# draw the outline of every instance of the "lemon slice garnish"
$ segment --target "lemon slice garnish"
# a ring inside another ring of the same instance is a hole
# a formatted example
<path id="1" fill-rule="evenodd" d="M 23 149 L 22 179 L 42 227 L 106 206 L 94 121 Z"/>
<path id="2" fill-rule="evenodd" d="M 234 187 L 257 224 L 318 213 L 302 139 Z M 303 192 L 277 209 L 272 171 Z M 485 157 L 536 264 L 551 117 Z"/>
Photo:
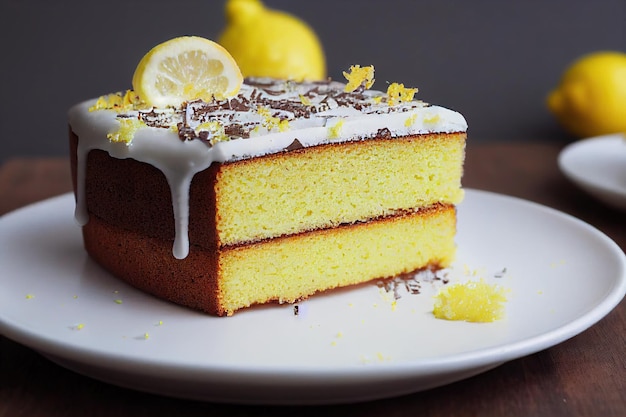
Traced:
<path id="1" fill-rule="evenodd" d="M 175 38 L 158 45 L 151 50 L 141 59 L 134 73 L 132 82 L 134 90 L 145 104 L 157 107 L 178 106 L 184 102 L 199 99 L 209 101 L 214 98 L 221 99 L 232 97 L 237 94 L 243 81 L 239 68 L 230 54 L 220 45 L 207 39 L 192 36 Z"/>

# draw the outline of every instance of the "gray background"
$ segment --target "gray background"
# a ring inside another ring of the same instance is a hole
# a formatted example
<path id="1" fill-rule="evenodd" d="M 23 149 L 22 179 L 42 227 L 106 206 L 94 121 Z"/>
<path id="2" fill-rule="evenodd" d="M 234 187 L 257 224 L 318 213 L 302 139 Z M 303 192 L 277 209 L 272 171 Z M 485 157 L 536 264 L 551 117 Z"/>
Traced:
<path id="1" fill-rule="evenodd" d="M 400 82 L 420 88 L 418 98 L 463 112 L 470 124 L 470 141 L 523 140 L 566 141 L 571 139 L 559 127 L 545 108 L 545 96 L 558 82 L 564 68 L 580 55 L 597 50 L 626 50 L 626 0 L 530 0 L 526 1 L 464 0 L 411 1 L 407 0 L 363 1 L 318 0 L 313 1 L 265 0 L 268 6 L 290 12 L 304 19 L 316 30 L 325 46 L 329 76 L 342 80 L 341 71 L 353 64 L 376 65 L 376 88 L 385 89 L 385 81 Z M 222 0 L 113 0 L 102 1 L 76 0 L 47 1 L 39 0 L 0 0 L 2 107 L 1 111 L 0 162 L 15 156 L 65 155 L 67 151 L 66 110 L 74 103 L 110 92 L 129 88 L 136 64 L 151 47 L 170 38 L 183 35 L 197 35 L 215 39 L 225 25 Z"/>

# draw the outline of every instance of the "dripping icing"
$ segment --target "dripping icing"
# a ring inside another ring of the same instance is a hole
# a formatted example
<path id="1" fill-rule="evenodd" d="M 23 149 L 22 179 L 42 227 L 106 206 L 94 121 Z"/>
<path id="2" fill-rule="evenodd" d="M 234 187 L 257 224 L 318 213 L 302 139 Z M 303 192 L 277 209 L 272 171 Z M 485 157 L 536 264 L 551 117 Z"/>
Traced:
<path id="1" fill-rule="evenodd" d="M 465 131 L 467 127 L 465 119 L 458 113 L 444 108 L 415 101 L 391 107 L 384 103 L 373 104 L 372 98 L 383 93 L 367 90 L 361 99 L 368 102 L 368 113 L 349 106 L 339 106 L 335 101 L 322 99 L 312 104 L 328 106 L 304 117 L 296 117 L 283 110 L 272 113 L 290 120 L 290 128 L 284 131 L 259 129 L 248 139 L 236 138 L 209 146 L 201 140 L 180 140 L 178 133 L 170 128 L 181 122 L 192 128 L 199 126 L 204 118 L 216 116 L 221 121 L 232 121 L 250 126 L 263 126 L 263 119 L 253 106 L 244 112 L 228 107 L 194 118 L 196 114 L 207 103 L 197 102 L 191 103 L 181 112 L 170 108 L 157 111 L 161 121 L 169 121 L 169 125 L 159 127 L 149 126 L 143 127 L 136 132 L 130 143 L 109 141 L 107 135 L 116 132 L 119 128 L 118 114 L 111 110 L 88 111 L 97 100 L 90 100 L 79 104 L 70 109 L 69 120 L 72 131 L 78 136 L 77 163 L 77 202 L 74 216 L 81 226 L 89 222 L 85 198 L 85 177 L 87 154 L 94 149 L 106 151 L 110 156 L 121 159 L 130 158 L 152 165 L 163 173 L 170 187 L 175 223 L 175 236 L 172 250 L 174 258 L 183 259 L 188 255 L 189 193 L 191 181 L 196 173 L 205 170 L 214 162 L 229 162 L 283 151 L 296 139 L 305 147 L 326 143 L 363 139 L 376 136 L 380 128 L 387 128 L 393 137 L 437 132 L 448 133 Z M 279 94 L 264 92 L 243 84 L 240 96 L 249 103 L 255 98 L 261 100 L 300 100 L 300 96 L 313 87 L 318 88 L 319 84 L 291 84 Z M 335 131 L 339 123 L 341 127 L 340 135 L 331 135 L 328 131 Z M 329 83 L 334 89 L 343 89 L 343 84 Z M 139 111 L 130 111 L 125 116 L 136 117 Z"/>

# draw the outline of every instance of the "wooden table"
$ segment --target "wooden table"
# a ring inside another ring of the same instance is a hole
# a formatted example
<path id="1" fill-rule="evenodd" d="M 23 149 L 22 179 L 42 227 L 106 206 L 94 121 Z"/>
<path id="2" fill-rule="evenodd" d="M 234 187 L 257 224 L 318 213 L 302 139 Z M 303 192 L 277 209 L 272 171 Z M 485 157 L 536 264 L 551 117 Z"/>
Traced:
<path id="1" fill-rule="evenodd" d="M 113 386 L 76 374 L 52 363 L 32 350 L 0 336 L 0 417 L 35 416 L 152 416 L 375 416 L 525 416 L 626 416 L 626 302 L 624 301 L 596 325 L 579 335 L 557 346 L 527 357 L 512 361 L 481 375 L 443 387 L 402 397 L 350 405 L 307 407 L 266 407 L 225 405 L 180 400 L 142 393 Z M 535 201 L 571 214 L 595 226 L 626 249 L 626 225 L 624 214 L 608 208 L 589 198 L 566 180 L 557 169 L 556 159 L 562 145 L 539 143 L 469 144 L 464 182 L 466 186 L 512 195 Z M 71 187 L 67 160 L 61 159 L 12 159 L 0 169 L 0 214 L 44 198 L 69 191 Z"/>

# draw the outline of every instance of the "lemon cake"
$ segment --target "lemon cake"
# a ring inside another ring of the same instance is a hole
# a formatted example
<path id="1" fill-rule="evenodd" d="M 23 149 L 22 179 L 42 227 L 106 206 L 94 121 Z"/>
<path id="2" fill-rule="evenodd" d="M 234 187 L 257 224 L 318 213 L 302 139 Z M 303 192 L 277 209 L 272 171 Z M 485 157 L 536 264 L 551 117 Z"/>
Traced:
<path id="1" fill-rule="evenodd" d="M 247 79 L 231 98 L 194 99 L 177 105 L 149 106 L 132 90 L 80 103 L 69 111 L 71 156 L 76 202 L 76 218 L 82 226 L 84 246 L 93 259 L 116 276 L 155 296 L 218 316 L 232 315 L 235 311 L 257 304 L 295 302 L 321 292 L 422 270 L 447 267 L 455 257 L 456 205 L 464 197 L 461 185 L 467 125 L 460 113 L 412 99 L 415 91 L 393 83 L 387 92 L 371 91 L 373 68 L 366 77 L 356 76 L 363 68 L 356 66 L 347 74 L 348 84 L 331 81 L 302 82 L 268 79 Z"/>

